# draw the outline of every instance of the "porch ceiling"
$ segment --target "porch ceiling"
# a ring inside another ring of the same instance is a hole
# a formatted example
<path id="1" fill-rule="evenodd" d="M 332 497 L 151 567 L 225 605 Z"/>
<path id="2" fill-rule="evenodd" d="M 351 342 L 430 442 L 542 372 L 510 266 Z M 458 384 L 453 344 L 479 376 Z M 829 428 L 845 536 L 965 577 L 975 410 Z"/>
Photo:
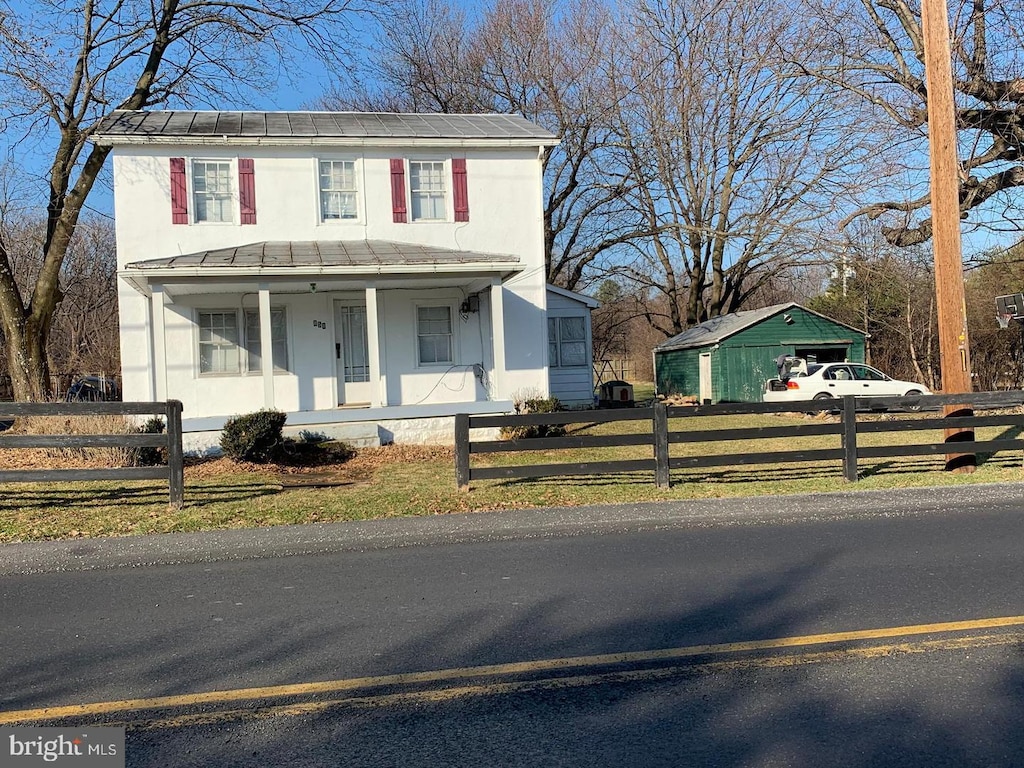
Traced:
<path id="1" fill-rule="evenodd" d="M 142 293 L 149 293 L 149 284 L 158 283 L 171 287 L 178 294 L 251 290 L 254 282 L 266 282 L 279 291 L 310 290 L 313 284 L 321 291 L 363 289 L 370 281 L 383 288 L 415 288 L 485 283 L 495 276 L 505 277 L 524 268 L 518 257 L 387 241 L 343 241 L 262 242 L 183 255 L 129 263 L 118 273 Z"/>

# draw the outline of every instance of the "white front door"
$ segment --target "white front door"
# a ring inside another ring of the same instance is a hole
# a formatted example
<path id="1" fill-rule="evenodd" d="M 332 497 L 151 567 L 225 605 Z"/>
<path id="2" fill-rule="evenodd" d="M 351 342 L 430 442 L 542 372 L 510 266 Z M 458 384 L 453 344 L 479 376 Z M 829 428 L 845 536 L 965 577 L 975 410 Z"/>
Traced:
<path id="1" fill-rule="evenodd" d="M 339 404 L 369 404 L 371 400 L 371 383 L 369 379 L 369 362 L 367 324 L 367 312 L 365 303 L 346 301 L 334 301 L 335 341 L 334 347 Z"/>

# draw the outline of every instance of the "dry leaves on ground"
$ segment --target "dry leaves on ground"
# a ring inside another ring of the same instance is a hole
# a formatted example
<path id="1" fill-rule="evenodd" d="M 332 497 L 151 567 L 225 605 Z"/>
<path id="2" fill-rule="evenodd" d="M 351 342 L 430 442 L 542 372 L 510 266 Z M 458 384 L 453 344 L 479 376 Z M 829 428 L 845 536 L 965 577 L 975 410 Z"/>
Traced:
<path id="1" fill-rule="evenodd" d="M 260 464 L 236 461 L 226 458 L 192 460 L 187 463 L 185 471 L 186 479 L 202 479 L 224 474 L 250 473 L 286 475 L 321 474 L 330 473 L 351 479 L 364 479 L 383 465 L 398 463 L 416 463 L 430 461 L 453 461 L 453 448 L 445 446 L 424 446 L 390 445 L 381 447 L 357 449 L 351 458 L 340 462 L 292 464 L 284 463 Z"/>
<path id="2" fill-rule="evenodd" d="M 340 480 L 356 481 L 368 479 L 380 466 L 396 463 L 414 463 L 434 461 L 453 461 L 453 448 L 445 446 L 424 446 L 391 445 L 382 447 L 358 449 L 347 460 L 319 462 L 306 458 L 302 464 L 284 463 L 260 464 L 234 461 L 225 457 L 186 459 L 185 480 L 198 480 L 233 474 L 290 475 L 331 475 Z M 46 449 L 10 449 L 0 451 L 0 469 L 68 469 L 101 468 L 112 466 L 106 457 L 90 453 L 90 449 L 84 449 L 75 456 L 58 456 Z"/>

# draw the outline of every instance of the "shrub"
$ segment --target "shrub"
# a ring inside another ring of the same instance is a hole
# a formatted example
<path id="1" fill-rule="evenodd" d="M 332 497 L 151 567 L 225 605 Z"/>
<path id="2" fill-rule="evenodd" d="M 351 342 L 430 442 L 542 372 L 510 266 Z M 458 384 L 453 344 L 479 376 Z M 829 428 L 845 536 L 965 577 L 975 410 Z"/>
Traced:
<path id="1" fill-rule="evenodd" d="M 143 447 L 136 450 L 135 464 L 142 466 L 153 466 L 167 463 L 166 449 L 161 447 Z M 162 434 L 166 428 L 163 419 L 157 416 L 152 416 L 137 429 L 140 434 Z"/>
<path id="2" fill-rule="evenodd" d="M 503 439 L 520 439 L 563 436 L 567 433 L 564 425 L 541 425 L 502 427 L 500 434 Z M 516 400 L 515 405 L 517 414 L 546 413 L 554 413 L 564 410 L 559 400 L 554 397 L 530 397 L 522 400 Z"/>
<path id="3" fill-rule="evenodd" d="M 295 440 L 286 438 L 283 442 L 279 453 L 280 463 L 292 466 L 321 466 L 345 463 L 355 456 L 356 452 L 350 445 L 341 441 L 330 440 L 321 434 L 318 439 L 308 439 L 309 433 L 300 433 L 299 440 Z"/>
<path id="4" fill-rule="evenodd" d="M 253 413 L 232 418 L 225 424 L 220 442 L 220 446 L 225 455 L 233 460 L 261 463 L 269 462 L 276 457 L 283 443 L 282 429 L 286 420 L 286 414 L 280 411 L 264 409 Z"/>

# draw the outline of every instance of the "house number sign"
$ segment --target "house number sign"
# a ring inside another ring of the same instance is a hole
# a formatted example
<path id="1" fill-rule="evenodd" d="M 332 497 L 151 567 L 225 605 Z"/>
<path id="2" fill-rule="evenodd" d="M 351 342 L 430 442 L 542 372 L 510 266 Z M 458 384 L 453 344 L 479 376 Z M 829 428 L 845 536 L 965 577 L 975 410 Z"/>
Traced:
<path id="1" fill-rule="evenodd" d="M 320 329 L 326 329 L 327 325 L 325 321 L 313 320 L 313 327 Z"/>

